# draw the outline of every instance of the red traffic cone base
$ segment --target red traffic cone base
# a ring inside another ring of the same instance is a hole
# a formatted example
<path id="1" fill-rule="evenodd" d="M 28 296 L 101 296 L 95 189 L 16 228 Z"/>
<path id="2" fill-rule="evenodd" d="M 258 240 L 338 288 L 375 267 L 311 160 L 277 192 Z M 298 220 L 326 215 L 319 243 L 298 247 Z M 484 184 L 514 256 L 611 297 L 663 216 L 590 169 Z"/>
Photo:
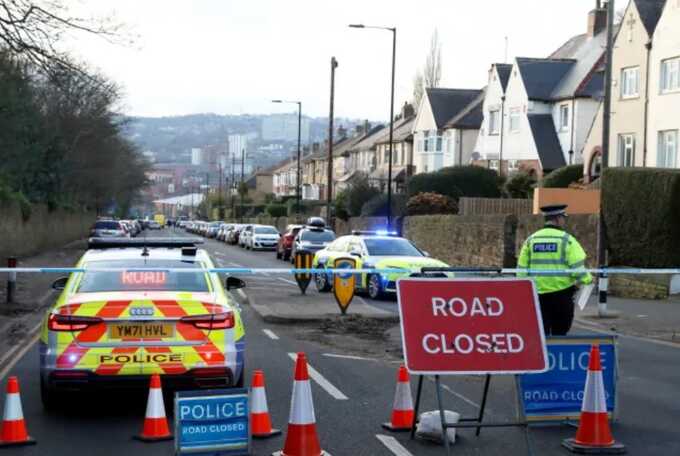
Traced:
<path id="1" fill-rule="evenodd" d="M 290 414 L 285 443 L 283 450 L 273 453 L 274 456 L 318 456 L 329 455 L 320 446 L 317 433 L 315 415 L 305 353 L 298 353 L 296 363 Z"/>
<path id="2" fill-rule="evenodd" d="M 414 418 L 414 410 L 410 386 L 409 375 L 405 366 L 401 365 L 398 371 L 397 383 L 390 422 L 383 423 L 381 427 L 393 432 L 407 432 L 412 429 Z"/>
<path id="3" fill-rule="evenodd" d="M 260 370 L 254 371 L 251 383 L 250 402 L 250 418 L 251 434 L 254 439 L 262 439 L 267 438 L 281 434 L 281 430 L 272 428 L 271 419 L 269 414 L 265 389 L 264 373 Z"/>
<path id="4" fill-rule="evenodd" d="M 0 435 L 0 447 L 31 445 L 37 443 L 28 434 L 23 414 L 20 396 L 18 377 L 12 376 L 8 380 L 5 399 L 4 412 Z"/>
<path id="5" fill-rule="evenodd" d="M 158 374 L 154 374 L 151 378 L 145 418 L 142 433 L 133 437 L 136 439 L 145 442 L 151 442 L 169 440 L 174 439 L 169 429 L 165 411 L 160 378 Z"/>
<path id="6" fill-rule="evenodd" d="M 562 442 L 562 446 L 575 453 L 586 454 L 624 454 L 626 450 L 624 445 L 615 441 L 611 433 L 606 404 L 606 393 L 604 387 L 599 348 L 596 344 L 591 349 L 581 413 L 576 437 L 572 439 L 566 439 Z"/>

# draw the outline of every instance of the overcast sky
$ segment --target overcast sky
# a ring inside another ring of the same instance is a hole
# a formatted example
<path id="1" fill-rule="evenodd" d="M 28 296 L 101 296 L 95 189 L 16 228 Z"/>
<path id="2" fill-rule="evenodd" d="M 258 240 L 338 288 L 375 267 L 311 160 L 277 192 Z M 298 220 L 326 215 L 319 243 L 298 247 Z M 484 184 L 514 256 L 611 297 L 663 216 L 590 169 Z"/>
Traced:
<path id="1" fill-rule="evenodd" d="M 509 59 L 518 56 L 544 57 L 573 35 L 585 33 L 588 14 L 596 0 L 391 0 L 124 0 L 72 0 L 75 11 L 98 15 L 112 12 L 138 36 L 134 47 L 115 46 L 95 37 L 81 37 L 66 46 L 124 87 L 126 114 L 156 116 L 209 112 L 224 114 L 290 112 L 294 107 L 270 104 L 273 98 L 302 100 L 304 115 L 323 116 L 328 115 L 330 57 L 335 56 L 340 63 L 336 73 L 336 116 L 384 120 L 389 117 L 389 87 L 391 52 L 391 35 L 388 31 L 349 29 L 349 22 L 397 27 L 396 108 L 411 97 L 413 74 L 423 65 L 433 29 L 438 28 L 443 50 L 443 68 L 442 87 L 481 88 L 485 83 L 490 63 L 504 61 L 504 36 L 509 38 Z"/>

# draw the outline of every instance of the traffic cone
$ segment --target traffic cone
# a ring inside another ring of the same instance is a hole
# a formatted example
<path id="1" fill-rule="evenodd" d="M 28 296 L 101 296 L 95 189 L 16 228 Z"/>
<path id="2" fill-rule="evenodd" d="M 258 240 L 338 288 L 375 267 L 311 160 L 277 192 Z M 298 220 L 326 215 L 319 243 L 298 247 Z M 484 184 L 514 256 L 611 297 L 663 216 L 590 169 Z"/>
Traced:
<path id="1" fill-rule="evenodd" d="M 391 417 L 391 421 L 382 424 L 383 428 L 396 432 L 401 432 L 410 431 L 413 425 L 414 411 L 410 385 L 409 375 L 405 366 L 401 365 L 398 371 L 397 383 Z"/>
<path id="2" fill-rule="evenodd" d="M 0 440 L 0 447 L 26 445 L 30 445 L 37 443 L 28 434 L 23 414 L 20 396 L 19 383 L 17 377 L 12 376 L 8 379 L 6 395 Z"/>
<path id="3" fill-rule="evenodd" d="M 146 442 L 150 442 L 168 440 L 174 438 L 170 432 L 165 412 L 160 376 L 157 374 L 152 374 L 150 381 L 150 385 L 145 418 L 141 434 L 135 436 L 136 439 Z"/>
<path id="4" fill-rule="evenodd" d="M 626 452 L 625 446 L 614 440 L 610 429 L 606 405 L 606 395 L 604 387 L 599 346 L 594 344 L 591 349 L 586 381 L 578 430 L 575 438 L 565 439 L 561 444 L 571 452 L 585 454 L 622 454 Z"/>
<path id="5" fill-rule="evenodd" d="M 317 456 L 328 455 L 325 451 L 321 450 L 317 434 L 315 416 L 305 353 L 298 353 L 296 363 L 290 414 L 284 450 L 273 453 L 273 456 Z"/>
<path id="6" fill-rule="evenodd" d="M 266 438 L 281 434 L 281 430 L 272 428 L 270 416 L 268 410 L 265 386 L 264 373 L 260 370 L 255 370 L 253 374 L 251 385 L 250 398 L 250 424 L 253 438 Z"/>

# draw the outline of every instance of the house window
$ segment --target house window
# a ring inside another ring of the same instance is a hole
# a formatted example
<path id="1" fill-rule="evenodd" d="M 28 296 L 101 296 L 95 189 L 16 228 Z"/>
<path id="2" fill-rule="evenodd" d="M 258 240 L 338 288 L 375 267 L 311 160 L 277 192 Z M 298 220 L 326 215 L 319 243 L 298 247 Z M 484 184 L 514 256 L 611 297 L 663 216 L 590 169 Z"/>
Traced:
<path id="1" fill-rule="evenodd" d="M 490 169 L 498 171 L 499 167 L 499 160 L 490 160 L 489 163 L 489 167 Z"/>
<path id="2" fill-rule="evenodd" d="M 513 132 L 518 132 L 520 127 L 519 125 L 520 121 L 520 108 L 512 108 L 510 109 L 509 118 L 509 131 L 515 133 Z"/>
<path id="3" fill-rule="evenodd" d="M 657 166 L 665 168 L 677 168 L 678 137 L 678 130 L 670 130 L 668 131 L 660 131 L 658 135 L 658 147 Z"/>
<path id="4" fill-rule="evenodd" d="M 519 170 L 519 160 L 508 160 L 507 163 L 508 168 L 508 172 L 514 172 Z"/>
<path id="5" fill-rule="evenodd" d="M 672 59 L 668 59 L 661 62 L 661 80 L 660 84 L 661 88 L 661 93 L 663 93 L 680 90 L 680 56 Z"/>
<path id="6" fill-rule="evenodd" d="M 634 166 L 635 142 L 635 135 L 629 134 L 623 134 L 619 135 L 618 160 L 618 165 L 624 167 L 630 167 Z"/>
<path id="7" fill-rule="evenodd" d="M 623 68 L 621 75 L 621 98 L 631 98 L 639 96 L 639 67 L 634 67 L 630 68 Z"/>
<path id="8" fill-rule="evenodd" d="M 564 105 L 560 105 L 560 116 L 559 120 L 560 130 L 563 131 L 568 130 L 569 126 L 569 105 L 567 104 L 562 104 Z"/>
<path id="9" fill-rule="evenodd" d="M 489 132 L 491 135 L 495 135 L 499 134 L 499 129 L 500 125 L 499 120 L 499 111 L 497 110 L 493 110 L 489 112 Z"/>

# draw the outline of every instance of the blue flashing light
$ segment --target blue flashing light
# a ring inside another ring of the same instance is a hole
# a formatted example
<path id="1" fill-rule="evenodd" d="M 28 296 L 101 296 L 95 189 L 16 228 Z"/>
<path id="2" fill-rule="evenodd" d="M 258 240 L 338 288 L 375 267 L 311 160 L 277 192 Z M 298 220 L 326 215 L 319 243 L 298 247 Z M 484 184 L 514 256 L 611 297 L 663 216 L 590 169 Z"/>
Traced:
<path id="1" fill-rule="evenodd" d="M 376 230 L 376 234 L 382 236 L 396 236 L 397 234 L 397 232 L 396 231 L 392 231 L 381 229 L 383 230 Z"/>

